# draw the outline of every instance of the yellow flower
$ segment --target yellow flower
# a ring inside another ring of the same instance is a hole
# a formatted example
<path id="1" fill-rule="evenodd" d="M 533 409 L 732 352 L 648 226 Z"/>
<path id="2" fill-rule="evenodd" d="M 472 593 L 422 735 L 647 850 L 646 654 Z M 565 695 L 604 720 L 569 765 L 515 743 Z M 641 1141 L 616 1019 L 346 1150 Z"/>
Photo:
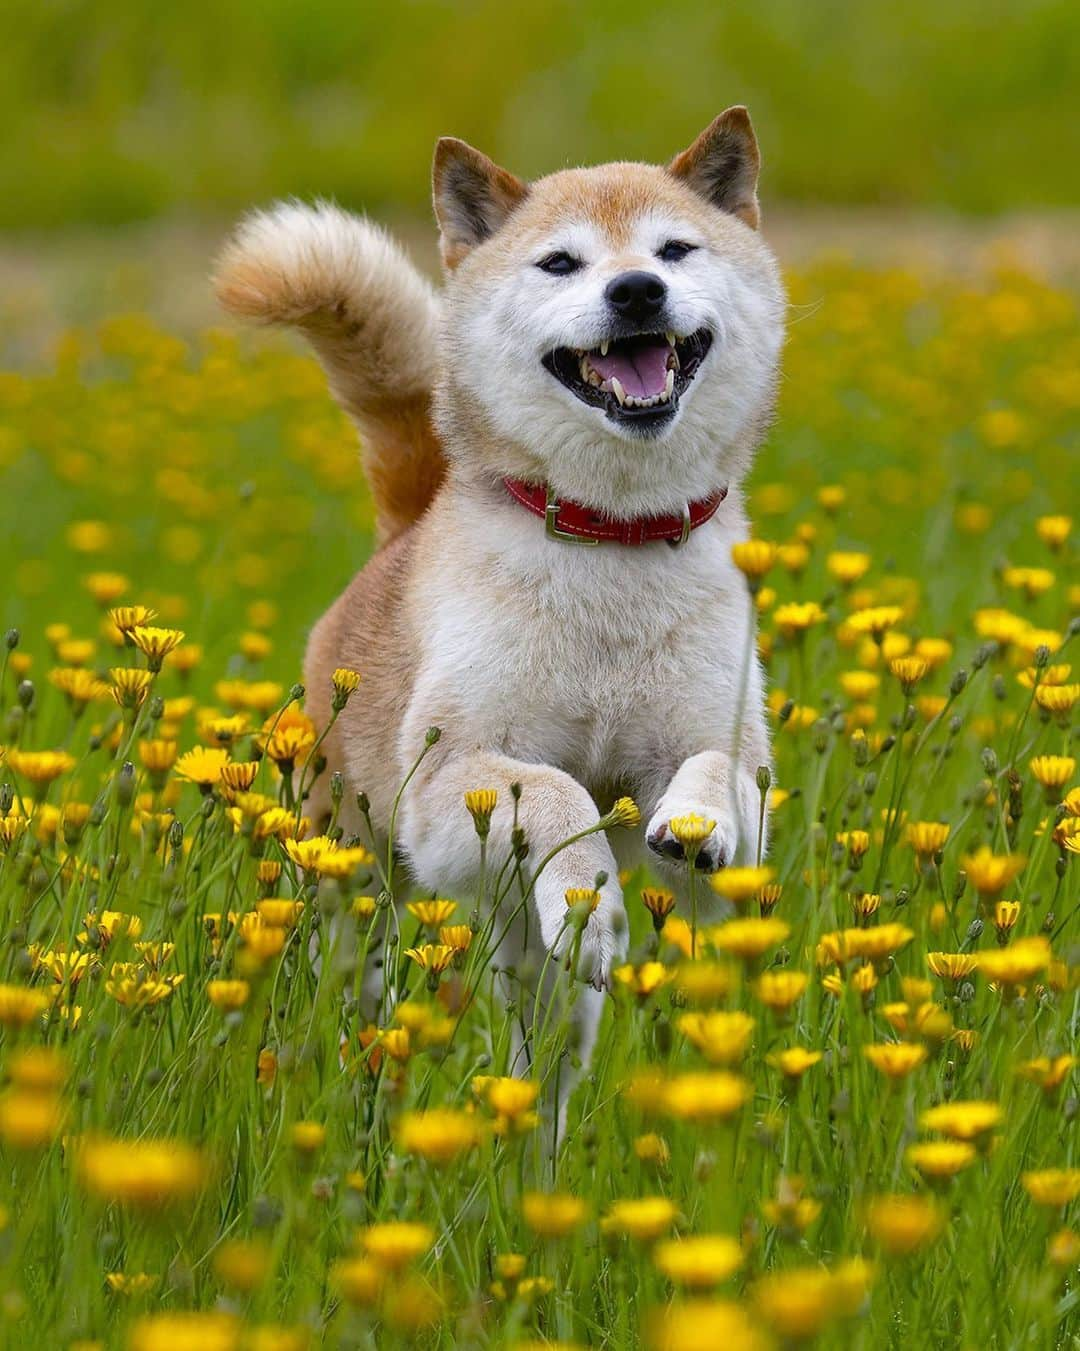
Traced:
<path id="1" fill-rule="evenodd" d="M 241 1351 L 241 1328 L 238 1320 L 233 1314 L 213 1312 L 168 1312 L 141 1317 L 132 1325 L 128 1336 L 127 1351 Z"/>
<path id="2" fill-rule="evenodd" d="M 441 1166 L 447 1165 L 475 1147 L 481 1139 L 480 1124 L 473 1114 L 448 1108 L 433 1108 L 428 1110 L 407 1112 L 398 1121 L 395 1136 L 397 1146 L 404 1154 L 415 1154 Z"/>
<path id="3" fill-rule="evenodd" d="M 490 829 L 491 816 L 497 804 L 498 794 L 495 788 L 482 788 L 465 791 L 464 798 L 466 807 L 473 819 L 475 829 L 480 839 L 486 839 Z"/>
<path id="4" fill-rule="evenodd" d="M 270 1274 L 272 1257 L 268 1244 L 258 1240 L 229 1239 L 220 1244 L 214 1252 L 213 1263 L 214 1272 L 224 1284 L 244 1294 L 250 1294 L 261 1286 Z"/>
<path id="5" fill-rule="evenodd" d="M 130 630 L 130 637 L 134 644 L 147 658 L 149 669 L 155 672 L 160 670 L 165 657 L 183 642 L 185 634 L 179 630 L 144 626 L 139 625 Z"/>
<path id="6" fill-rule="evenodd" d="M 873 671 L 859 670 L 849 670 L 841 673 L 839 678 L 841 687 L 845 695 L 850 699 L 860 704 L 872 700 L 879 691 L 881 681 L 879 675 Z"/>
<path id="7" fill-rule="evenodd" d="M 733 1301 L 699 1298 L 668 1304 L 651 1318 L 649 1345 L 653 1351 L 716 1351 L 720 1347 L 730 1351 L 770 1351 L 772 1341 L 752 1320 L 743 1307 Z"/>
<path id="8" fill-rule="evenodd" d="M 564 894 L 565 903 L 568 908 L 572 909 L 578 906 L 586 907 L 589 913 L 593 912 L 599 904 L 601 897 L 600 892 L 592 888 L 575 887 L 567 889 Z"/>
<path id="9" fill-rule="evenodd" d="M 221 780 L 224 768 L 229 762 L 228 752 L 221 748 L 207 748 L 197 747 L 180 756 L 175 765 L 175 775 L 194 783 L 205 793 Z"/>
<path id="10" fill-rule="evenodd" d="M 773 613 L 774 622 L 778 630 L 787 638 L 797 637 L 803 634 L 810 628 L 825 621 L 828 615 L 817 602 L 788 602 L 777 607 Z"/>
<path id="11" fill-rule="evenodd" d="M 744 903 L 755 898 L 775 877 L 775 869 L 769 866 L 735 867 L 723 869 L 709 878 L 710 886 L 720 895 L 736 904 Z"/>
<path id="12" fill-rule="evenodd" d="M 856 829 L 837 833 L 836 840 L 847 852 L 851 860 L 856 861 L 860 859 L 868 852 L 870 844 L 870 837 L 868 831 Z"/>
<path id="13" fill-rule="evenodd" d="M 143 605 L 132 605 L 110 609 L 109 618 L 116 629 L 125 636 L 133 632 L 136 628 L 148 626 L 156 616 L 156 611 Z"/>
<path id="14" fill-rule="evenodd" d="M 163 979 L 158 979 L 141 972 L 138 974 L 117 976 L 105 981 L 105 992 L 123 1006 L 139 1009 L 152 1006 L 162 1002 L 171 996 L 175 989 L 184 979 L 184 974 L 173 975 Z"/>
<path id="15" fill-rule="evenodd" d="M 207 997 L 214 1006 L 224 1011 L 234 1011 L 244 1007 L 250 996 L 250 984 L 244 980 L 233 980 L 219 979 L 209 981 L 206 986 Z"/>
<path id="16" fill-rule="evenodd" d="M 769 1008 L 775 1011 L 783 1011 L 789 1009 L 803 994 L 809 982 L 809 976 L 803 971 L 786 969 L 765 971 L 758 979 L 754 988 L 758 999 Z"/>
<path id="17" fill-rule="evenodd" d="M 949 1140 L 921 1142 L 908 1146 L 905 1155 L 907 1161 L 918 1171 L 926 1177 L 936 1179 L 951 1178 L 973 1162 L 977 1156 L 975 1147 L 970 1142 Z"/>
<path id="18" fill-rule="evenodd" d="M 1066 719 L 1080 698 L 1080 683 L 1054 685 L 1040 684 L 1034 691 L 1035 700 L 1041 709 L 1061 719 Z"/>
<path id="19" fill-rule="evenodd" d="M 1064 1207 L 1080 1195 L 1080 1169 L 1070 1168 L 1068 1169 L 1051 1169 L 1024 1172 L 1021 1176 L 1021 1182 L 1028 1194 L 1037 1204 L 1055 1209 Z"/>
<path id="20" fill-rule="evenodd" d="M 313 721 L 301 711 L 291 707 L 267 719 L 256 739 L 263 752 L 286 773 L 293 764 L 301 762 L 314 745 L 318 734 Z"/>
<path id="21" fill-rule="evenodd" d="M 648 997 L 672 978 L 672 972 L 660 962 L 648 961 L 638 967 L 628 964 L 616 968 L 613 973 L 615 980 L 633 994 L 643 999 Z"/>
<path id="22" fill-rule="evenodd" d="M 1044 515 L 1035 521 L 1036 532 L 1040 540 L 1054 552 L 1060 551 L 1064 546 L 1070 534 L 1073 522 L 1071 518 L 1066 515 Z"/>
<path id="23" fill-rule="evenodd" d="M 975 970 L 978 964 L 978 955 L 974 953 L 958 953 L 932 952 L 927 955 L 927 964 L 934 973 L 941 978 L 956 981 L 963 980 Z"/>
<path id="24" fill-rule="evenodd" d="M 969 881 L 981 897 L 995 897 L 1013 881 L 1023 869 L 1027 861 L 1026 856 L 1019 854 L 995 855 L 988 846 L 982 845 L 973 854 L 963 855 L 961 865 L 966 872 Z"/>
<path id="25" fill-rule="evenodd" d="M 809 1069 L 821 1061 L 823 1052 L 795 1046 L 770 1053 L 766 1058 L 769 1064 L 778 1069 L 787 1080 L 798 1080 Z"/>
<path id="26" fill-rule="evenodd" d="M 890 1256 L 906 1257 L 929 1246 L 943 1233 L 948 1218 L 940 1205 L 931 1198 L 919 1195 L 887 1195 L 874 1198 L 867 1207 L 867 1228 L 882 1250 Z"/>
<path id="27" fill-rule="evenodd" d="M 1063 1054 L 1051 1059 L 1045 1056 L 1021 1063 L 1015 1067 L 1015 1072 L 1022 1077 L 1039 1085 L 1048 1096 L 1055 1094 L 1066 1080 L 1074 1066 L 1078 1063 L 1077 1057 L 1069 1054 Z"/>
<path id="28" fill-rule="evenodd" d="M 1003 584 L 1009 588 L 1022 591 L 1028 601 L 1034 600 L 1052 587 L 1056 577 L 1051 570 L 1040 567 L 1011 566 L 1003 569 L 1001 575 Z"/>
<path id="29" fill-rule="evenodd" d="M 47 785 L 71 770 L 76 763 L 74 757 L 65 751 L 27 751 L 12 747 L 7 752 L 7 765 L 18 775 L 35 785 Z"/>
<path id="30" fill-rule="evenodd" d="M 671 818 L 668 823 L 668 827 L 673 837 L 687 850 L 696 850 L 704 843 L 715 828 L 716 822 L 696 813 L 689 813 Z"/>
<path id="31" fill-rule="evenodd" d="M 250 790 L 258 773 L 259 767 L 258 762 L 231 762 L 223 763 L 221 767 L 220 782 L 228 790 L 233 793 L 245 793 Z"/>
<path id="32" fill-rule="evenodd" d="M 457 908 L 457 902 L 443 898 L 423 901 L 410 902 L 406 905 L 408 910 L 421 924 L 433 929 L 437 929 L 448 922 Z"/>
<path id="33" fill-rule="evenodd" d="M 833 1282 L 829 1272 L 819 1267 L 801 1267 L 760 1278 L 753 1287 L 752 1296 L 757 1311 L 779 1337 L 793 1340 L 817 1336 L 836 1315 Z"/>
<path id="34" fill-rule="evenodd" d="M 191 1145 L 177 1140 L 131 1140 L 85 1139 L 76 1145 L 74 1155 L 77 1176 L 85 1189 L 100 1200 L 147 1210 L 155 1210 L 190 1199 L 202 1189 L 209 1177 L 209 1168 L 205 1156 Z"/>
<path id="35" fill-rule="evenodd" d="M 104 607 L 112 605 L 130 586 L 129 579 L 121 573 L 101 571 L 88 574 L 82 580 L 84 586 L 96 603 Z"/>
<path id="36" fill-rule="evenodd" d="M 1052 1235 L 1047 1246 L 1047 1258 L 1052 1265 L 1061 1269 L 1075 1268 L 1080 1262 L 1080 1235 L 1068 1228 L 1062 1228 Z"/>
<path id="37" fill-rule="evenodd" d="M 535 1233 L 542 1238 L 553 1239 L 563 1237 L 581 1225 L 587 1217 L 588 1209 L 586 1202 L 579 1196 L 562 1193 L 526 1192 L 522 1199 L 522 1212 L 525 1223 Z"/>
<path id="38" fill-rule="evenodd" d="M 605 814 L 604 821 L 606 828 L 614 828 L 635 829 L 641 822 L 641 811 L 632 797 L 622 796 L 615 801 L 609 811 Z"/>
<path id="39" fill-rule="evenodd" d="M 512 1128 L 519 1131 L 532 1130 L 538 1120 L 533 1110 L 539 1093 L 539 1084 L 533 1081 L 509 1077 L 476 1076 L 472 1082 L 473 1090 L 497 1116 L 496 1133 L 505 1134 Z"/>
<path id="40" fill-rule="evenodd" d="M 649 1132 L 635 1137 L 633 1144 L 634 1152 L 637 1158 L 643 1162 L 651 1164 L 659 1168 L 664 1168 L 670 1160 L 670 1150 L 665 1140 L 659 1135 L 653 1132 Z"/>
<path id="41" fill-rule="evenodd" d="M 48 677 L 51 683 L 62 692 L 76 711 L 92 701 L 108 699 L 111 693 L 109 685 L 91 672 L 81 668 L 64 667 L 51 670 Z"/>
<path id="42" fill-rule="evenodd" d="M 1048 966 L 1052 956 L 1049 941 L 1042 934 L 1016 940 L 1010 946 L 993 951 L 985 951 L 977 954 L 977 969 L 989 980 L 997 984 L 1007 986 L 1025 984 Z"/>
<path id="43" fill-rule="evenodd" d="M 960 1101 L 954 1100 L 926 1110 L 921 1114 L 920 1123 L 925 1130 L 938 1132 L 956 1140 L 979 1142 L 1000 1123 L 1003 1114 L 999 1104 L 990 1101 L 978 1100 Z"/>
<path id="44" fill-rule="evenodd" d="M 900 606 L 890 605 L 882 605 L 863 608 L 848 616 L 844 622 L 845 628 L 858 635 L 869 635 L 879 644 L 886 633 L 900 623 L 903 617 L 903 610 Z"/>
<path id="45" fill-rule="evenodd" d="M 671 1283 L 693 1290 L 706 1290 L 728 1279 L 744 1263 L 743 1247 L 733 1238 L 722 1234 L 706 1235 L 670 1240 L 657 1244 L 652 1254 L 654 1265 Z"/>
<path id="46" fill-rule="evenodd" d="M 452 961 L 455 955 L 455 949 L 449 945 L 439 944 L 425 944 L 418 948 L 405 948 L 405 955 L 412 960 L 425 971 L 438 975 L 445 971 Z"/>
<path id="47" fill-rule="evenodd" d="M 148 1293 L 158 1285 L 160 1277 L 145 1272 L 133 1273 L 125 1273 L 121 1271 L 115 1271 L 106 1274 L 106 1283 L 112 1291 L 131 1296 L 137 1296 Z"/>
<path id="48" fill-rule="evenodd" d="M 0 1024 L 7 1028 L 16 1029 L 26 1027 L 43 1013 L 49 1006 L 51 1002 L 50 996 L 40 989 L 10 984 L 0 984 Z"/>
<path id="49" fill-rule="evenodd" d="M 927 1049 L 923 1044 L 906 1042 L 884 1043 L 864 1045 L 863 1053 L 877 1069 L 889 1078 L 898 1079 L 910 1073 L 927 1059 Z"/>
<path id="50" fill-rule="evenodd" d="M 116 703 L 122 708 L 132 710 L 139 708 L 145 700 L 154 678 L 153 672 L 139 668 L 110 668 L 111 692 Z"/>
<path id="51" fill-rule="evenodd" d="M 667 1198 L 654 1196 L 640 1199 L 629 1199 L 614 1202 L 601 1222 L 603 1232 L 618 1234 L 643 1242 L 655 1241 L 670 1228 L 678 1214 L 678 1207 Z"/>
<path id="52" fill-rule="evenodd" d="M 753 1017 L 741 1011 L 731 1012 L 715 1011 L 706 1013 L 696 1012 L 683 1014 L 678 1018 L 677 1025 L 682 1034 L 700 1051 L 711 1064 L 731 1065 L 743 1058 L 757 1025 Z"/>
<path id="53" fill-rule="evenodd" d="M 1060 802 L 1065 787 L 1075 773 L 1076 761 L 1073 757 L 1052 755 L 1041 755 L 1030 760 L 1030 767 L 1033 775 L 1043 788 L 1046 801 L 1052 805 Z"/>
<path id="54" fill-rule="evenodd" d="M 373 1225 L 360 1233 L 360 1242 L 367 1255 L 382 1269 L 388 1271 L 400 1271 L 428 1251 L 436 1239 L 435 1231 L 424 1222 L 391 1221 Z"/>
<path id="55" fill-rule="evenodd" d="M 461 953 L 467 951 L 473 940 L 473 932 L 469 925 L 463 924 L 443 925 L 439 927 L 438 934 L 440 944 L 453 948 L 456 953 Z"/>
<path id="56" fill-rule="evenodd" d="M 784 941 L 791 934 L 790 926 L 782 920 L 772 917 L 748 917 L 729 920 L 712 931 L 712 941 L 717 948 L 747 960 L 752 960 L 760 957 L 771 948 Z"/>
<path id="57" fill-rule="evenodd" d="M 64 1120 L 64 1108 L 60 1098 L 50 1091 L 42 1091 L 37 1088 L 15 1087 L 0 1094 L 0 1140 L 10 1148 L 28 1151 L 46 1148 L 59 1134 Z"/>
<path id="58" fill-rule="evenodd" d="M 909 823 L 906 828 L 906 840 L 921 861 L 925 861 L 940 853 L 948 839 L 951 828 L 947 823 L 919 821 Z"/>
<path id="59" fill-rule="evenodd" d="M 641 895 L 642 902 L 653 917 L 654 927 L 658 930 L 664 927 L 664 922 L 675 906 L 675 897 L 672 892 L 657 888 L 642 888 Z"/>
<path id="60" fill-rule="evenodd" d="M 769 1224 L 780 1229 L 785 1236 L 799 1238 L 819 1216 L 822 1208 L 820 1202 L 804 1194 L 804 1182 L 801 1177 L 783 1174 L 778 1180 L 776 1197 L 762 1202 L 762 1211 Z"/>
<path id="61" fill-rule="evenodd" d="M 921 679 L 926 675 L 930 665 L 924 658 L 917 656 L 901 656 L 892 659 L 889 663 L 890 671 L 900 684 L 905 694 L 910 694 Z"/>
<path id="62" fill-rule="evenodd" d="M 730 1119 L 753 1095 L 753 1084 L 740 1076 L 722 1070 L 706 1072 L 691 1072 L 675 1075 L 662 1083 L 658 1105 L 661 1110 L 677 1119 L 704 1124 Z"/>
<path id="63" fill-rule="evenodd" d="M 728 963 L 705 960 L 697 960 L 681 964 L 674 973 L 674 982 L 681 995 L 690 1003 L 711 1004 L 723 999 L 732 989 L 736 980 L 736 973 Z"/>
<path id="64" fill-rule="evenodd" d="M 828 554 L 825 561 L 827 571 L 837 582 L 846 587 L 850 586 L 862 579 L 871 565 L 871 556 L 865 552 L 845 551 L 833 551 Z"/>
<path id="65" fill-rule="evenodd" d="M 349 1304 L 364 1308 L 374 1305 L 382 1292 L 386 1277 L 385 1269 L 370 1258 L 350 1258 L 337 1263 L 331 1268 L 331 1278 Z"/>
<path id="66" fill-rule="evenodd" d="M 757 539 L 751 539 L 734 544 L 731 549 L 731 558 L 737 568 L 752 582 L 759 582 L 774 566 L 777 555 L 777 548 L 774 542 Z"/>

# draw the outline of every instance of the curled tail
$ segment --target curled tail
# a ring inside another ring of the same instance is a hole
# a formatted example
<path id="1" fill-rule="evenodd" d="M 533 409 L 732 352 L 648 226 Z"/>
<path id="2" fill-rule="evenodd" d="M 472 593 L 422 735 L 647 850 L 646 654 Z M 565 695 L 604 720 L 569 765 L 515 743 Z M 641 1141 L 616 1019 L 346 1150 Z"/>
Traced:
<path id="1" fill-rule="evenodd" d="M 333 205 L 288 203 L 250 214 L 242 221 L 218 261 L 214 281 L 217 298 L 228 313 L 265 323 L 295 326 L 304 333 L 325 367 L 332 392 L 356 423 L 361 435 L 363 464 L 375 504 L 380 543 L 394 537 L 425 511 L 445 473 L 444 457 L 430 420 L 431 391 L 435 372 L 438 304 L 434 291 L 388 234 L 378 227 Z"/>

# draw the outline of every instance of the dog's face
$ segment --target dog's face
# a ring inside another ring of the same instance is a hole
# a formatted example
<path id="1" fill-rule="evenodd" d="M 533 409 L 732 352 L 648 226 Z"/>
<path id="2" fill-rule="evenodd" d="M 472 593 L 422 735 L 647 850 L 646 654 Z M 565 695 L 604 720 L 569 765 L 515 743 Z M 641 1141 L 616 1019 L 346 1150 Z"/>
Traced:
<path id="1" fill-rule="evenodd" d="M 615 513 L 672 510 L 740 476 L 771 409 L 783 323 L 783 295 L 774 259 L 757 234 L 757 149 L 744 110 L 729 110 L 667 168 L 622 163 L 564 171 L 527 186 L 459 141 L 440 141 L 435 168 L 435 198 L 448 274 L 444 325 L 444 370 L 436 404 L 452 454 L 479 457 L 485 468 L 548 481 L 560 494 Z"/>

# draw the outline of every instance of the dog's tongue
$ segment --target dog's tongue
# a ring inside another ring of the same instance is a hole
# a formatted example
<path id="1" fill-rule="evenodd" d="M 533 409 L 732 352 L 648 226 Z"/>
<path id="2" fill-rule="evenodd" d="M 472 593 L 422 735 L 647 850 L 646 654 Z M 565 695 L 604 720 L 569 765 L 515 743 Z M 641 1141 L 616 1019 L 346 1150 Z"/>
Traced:
<path id="1" fill-rule="evenodd" d="M 626 394 L 638 398 L 649 398 L 663 392 L 666 386 L 668 356 L 671 349 L 664 340 L 653 343 L 624 344 L 617 348 L 613 345 L 606 356 L 601 356 L 597 350 L 589 354 L 589 364 L 606 380 L 618 378 Z"/>

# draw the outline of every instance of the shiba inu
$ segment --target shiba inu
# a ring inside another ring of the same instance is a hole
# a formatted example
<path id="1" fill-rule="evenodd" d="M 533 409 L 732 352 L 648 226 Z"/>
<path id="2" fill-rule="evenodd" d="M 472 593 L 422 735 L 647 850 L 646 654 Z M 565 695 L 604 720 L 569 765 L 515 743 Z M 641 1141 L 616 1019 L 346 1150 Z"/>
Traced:
<path id="1" fill-rule="evenodd" d="M 357 423 L 379 526 L 376 554 L 311 631 L 304 672 L 310 713 L 328 721 L 331 670 L 353 666 L 364 680 L 323 747 L 352 790 L 367 793 L 374 823 L 387 832 L 393 800 L 431 725 L 442 730 L 402 797 L 395 834 L 420 885 L 466 896 L 475 879 L 478 849 L 462 799 L 468 789 L 496 788 L 490 856 L 509 853 L 514 783 L 531 861 L 595 824 L 617 796 L 631 795 L 643 811 L 643 832 L 591 833 L 558 853 L 534 882 L 530 931 L 547 952 L 567 944 L 565 892 L 601 879 L 599 901 L 580 934 L 577 973 L 589 983 L 574 1004 L 581 1056 L 592 1046 L 602 989 L 627 943 L 618 871 L 644 843 L 675 880 L 687 870 L 670 819 L 694 812 L 715 823 L 695 862 L 708 872 L 753 855 L 758 845 L 758 768 L 770 762 L 752 604 L 730 548 L 749 533 L 740 486 L 772 414 L 786 306 L 776 261 L 758 233 L 758 148 L 746 109 L 731 107 L 666 166 L 623 163 L 563 170 L 528 184 L 458 139 L 439 140 L 434 159 L 434 197 L 446 283 L 438 296 L 384 232 L 332 206 L 283 205 L 247 217 L 222 255 L 215 284 L 231 314 L 298 327 L 323 361 L 333 392 Z M 504 961 L 521 961 L 521 933 L 509 935 Z"/>

